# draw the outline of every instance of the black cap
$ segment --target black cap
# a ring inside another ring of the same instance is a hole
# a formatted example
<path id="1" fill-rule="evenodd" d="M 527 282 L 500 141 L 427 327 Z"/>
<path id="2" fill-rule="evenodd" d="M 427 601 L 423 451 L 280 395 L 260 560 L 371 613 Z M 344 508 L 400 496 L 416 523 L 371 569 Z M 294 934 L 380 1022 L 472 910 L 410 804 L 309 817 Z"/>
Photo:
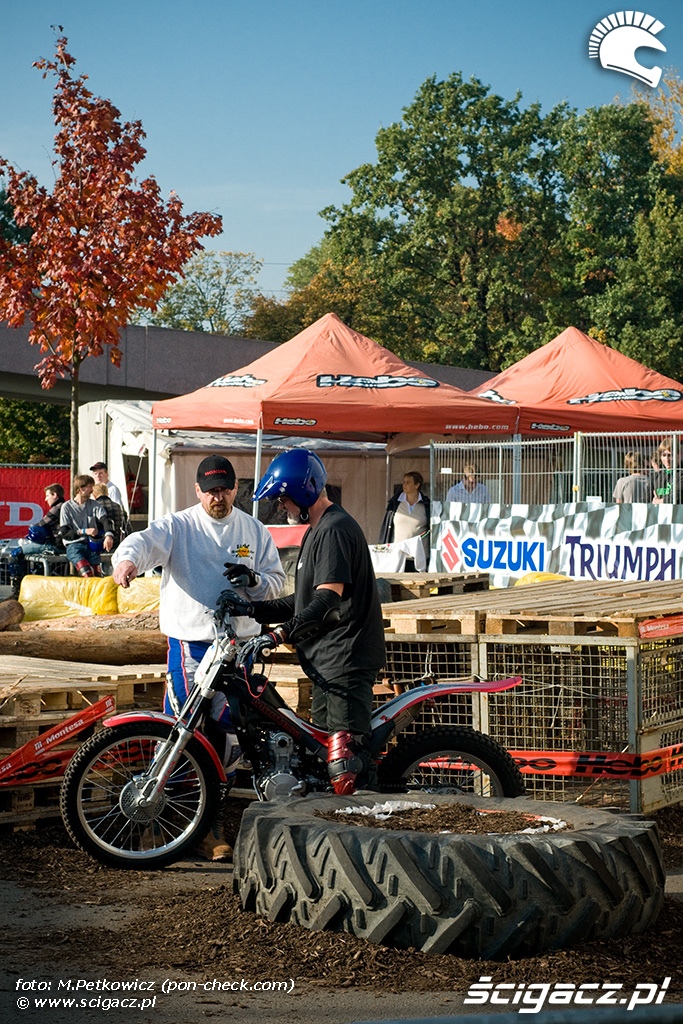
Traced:
<path id="1" fill-rule="evenodd" d="M 201 491 L 206 492 L 218 487 L 232 489 L 235 484 L 236 477 L 234 469 L 229 460 L 221 456 L 209 456 L 202 461 L 198 467 L 196 481 Z"/>
<path id="2" fill-rule="evenodd" d="M 107 468 L 107 464 L 101 461 L 98 461 L 90 467 L 90 471 L 100 470 L 104 469 L 105 471 Z"/>

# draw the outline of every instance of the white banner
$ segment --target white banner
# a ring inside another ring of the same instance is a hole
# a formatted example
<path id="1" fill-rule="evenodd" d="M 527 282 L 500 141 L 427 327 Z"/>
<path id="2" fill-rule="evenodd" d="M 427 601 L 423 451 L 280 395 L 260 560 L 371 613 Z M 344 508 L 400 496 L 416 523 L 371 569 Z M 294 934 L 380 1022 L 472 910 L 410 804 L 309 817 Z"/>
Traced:
<path id="1" fill-rule="evenodd" d="M 582 502 L 562 505 L 505 505 L 501 504 L 433 503 L 431 570 L 441 572 L 489 572 L 492 587 L 506 587 L 530 572 L 560 573 L 575 579 L 664 580 L 683 578 L 683 505 L 618 504 L 605 505 Z"/>

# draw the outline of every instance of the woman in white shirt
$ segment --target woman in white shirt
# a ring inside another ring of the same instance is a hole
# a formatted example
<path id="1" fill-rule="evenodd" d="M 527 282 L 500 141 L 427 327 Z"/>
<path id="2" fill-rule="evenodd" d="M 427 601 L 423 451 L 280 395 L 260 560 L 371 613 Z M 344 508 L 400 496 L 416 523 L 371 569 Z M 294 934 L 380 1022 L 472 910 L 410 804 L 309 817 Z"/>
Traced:
<path id="1" fill-rule="evenodd" d="M 410 471 L 404 475 L 402 483 L 403 490 L 388 501 L 380 532 L 379 544 L 384 544 L 398 542 L 422 536 L 427 558 L 429 554 L 430 499 L 422 492 L 423 478 L 418 471 Z"/>

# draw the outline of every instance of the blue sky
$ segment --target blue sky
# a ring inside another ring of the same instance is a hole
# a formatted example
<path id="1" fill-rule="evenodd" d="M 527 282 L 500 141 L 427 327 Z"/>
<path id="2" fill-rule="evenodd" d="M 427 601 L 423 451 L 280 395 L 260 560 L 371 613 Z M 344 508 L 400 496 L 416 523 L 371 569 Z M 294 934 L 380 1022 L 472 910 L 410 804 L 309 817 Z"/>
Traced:
<path id="1" fill-rule="evenodd" d="M 140 118 L 147 134 L 148 155 L 141 173 L 155 175 L 165 195 L 175 189 L 187 210 L 209 210 L 223 215 L 224 234 L 207 242 L 209 248 L 253 252 L 266 262 L 259 283 L 264 290 L 279 294 L 288 266 L 319 240 L 326 226 L 318 214 L 325 205 L 343 203 L 349 194 L 339 180 L 358 165 L 374 159 L 377 129 L 398 120 L 427 76 L 443 78 L 455 70 L 477 78 L 508 100 L 521 90 L 523 106 L 539 100 L 545 113 L 562 100 L 579 110 L 630 95 L 632 78 L 603 68 L 588 56 L 588 36 L 601 17 L 629 6 L 584 0 L 570 4 L 556 0 L 475 0 L 194 0 L 119 0 L 118 4 L 78 0 L 30 0 L 10 5 L 3 13 L 3 44 L 0 66 L 0 154 L 49 185 L 53 124 L 51 118 L 52 83 L 31 66 L 34 59 L 54 53 L 53 23 L 62 25 L 79 73 L 87 73 L 92 91 L 115 102 L 125 120 Z M 668 52 L 641 51 L 642 62 L 683 70 L 683 4 L 678 0 L 649 0 L 642 9 L 665 23 L 659 38 Z"/>

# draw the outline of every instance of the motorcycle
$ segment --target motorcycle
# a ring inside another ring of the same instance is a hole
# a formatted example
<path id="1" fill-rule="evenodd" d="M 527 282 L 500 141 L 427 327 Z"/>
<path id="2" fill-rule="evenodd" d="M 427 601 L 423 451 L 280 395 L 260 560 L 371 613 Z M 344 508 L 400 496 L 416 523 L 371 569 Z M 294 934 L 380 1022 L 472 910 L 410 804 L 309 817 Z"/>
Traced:
<path id="1" fill-rule="evenodd" d="M 76 751 L 65 772 L 60 795 L 61 812 L 67 831 L 78 846 L 105 865 L 133 869 L 159 868 L 181 858 L 203 839 L 217 814 L 228 784 L 222 761 L 209 737 L 214 726 L 209 716 L 213 695 L 223 693 L 231 710 L 234 727 L 259 800 L 270 801 L 332 791 L 327 768 L 327 733 L 296 714 L 255 664 L 258 648 L 253 639 L 239 642 L 227 618 L 217 613 L 214 639 L 196 671 L 194 686 L 176 717 L 161 712 L 127 711 L 106 718 L 100 729 Z M 370 746 L 372 790 L 382 793 L 408 793 L 412 790 L 512 797 L 524 794 L 522 775 L 507 751 L 487 736 L 469 727 L 436 724 L 406 732 L 427 707 L 435 712 L 442 698 L 471 692 L 496 693 L 520 684 L 520 676 L 498 681 L 437 683 L 422 680 L 373 711 Z"/>

